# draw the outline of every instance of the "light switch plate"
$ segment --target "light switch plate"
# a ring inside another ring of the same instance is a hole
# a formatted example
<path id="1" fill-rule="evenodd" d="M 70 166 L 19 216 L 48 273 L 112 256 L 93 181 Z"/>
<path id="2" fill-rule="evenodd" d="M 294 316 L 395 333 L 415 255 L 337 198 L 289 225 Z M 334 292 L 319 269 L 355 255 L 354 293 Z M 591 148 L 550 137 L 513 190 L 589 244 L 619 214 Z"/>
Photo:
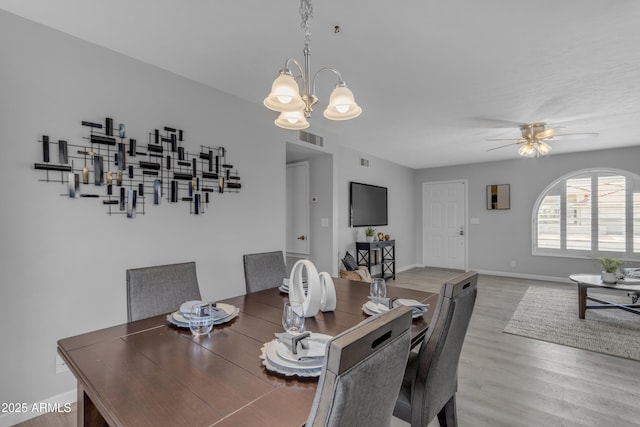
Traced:
<path id="1" fill-rule="evenodd" d="M 60 355 L 56 354 L 55 365 L 55 372 L 56 374 L 60 373 L 67 372 L 70 370 L 63 360 Z"/>

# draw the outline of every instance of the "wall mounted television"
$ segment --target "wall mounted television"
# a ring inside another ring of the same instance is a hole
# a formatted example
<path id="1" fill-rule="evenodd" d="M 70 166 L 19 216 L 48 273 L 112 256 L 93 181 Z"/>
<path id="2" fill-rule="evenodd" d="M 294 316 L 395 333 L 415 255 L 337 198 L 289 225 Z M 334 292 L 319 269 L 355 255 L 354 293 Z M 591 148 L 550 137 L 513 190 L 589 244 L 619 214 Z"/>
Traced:
<path id="1" fill-rule="evenodd" d="M 350 227 L 379 226 L 388 225 L 388 220 L 387 187 L 377 186 L 354 182 L 350 182 Z"/>

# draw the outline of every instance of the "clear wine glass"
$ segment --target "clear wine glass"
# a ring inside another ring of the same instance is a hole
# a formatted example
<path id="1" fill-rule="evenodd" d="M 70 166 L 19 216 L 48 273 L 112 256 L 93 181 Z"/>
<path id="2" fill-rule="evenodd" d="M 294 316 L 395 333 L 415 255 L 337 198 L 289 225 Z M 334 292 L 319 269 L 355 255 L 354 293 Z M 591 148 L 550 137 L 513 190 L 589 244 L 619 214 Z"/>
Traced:
<path id="1" fill-rule="evenodd" d="M 284 303 L 284 307 L 282 317 L 282 324 L 286 332 L 292 334 L 298 334 L 304 332 L 304 322 L 305 318 L 302 305 L 300 303 L 288 301 Z"/>
<path id="2" fill-rule="evenodd" d="M 374 299 L 380 300 L 381 299 L 386 298 L 387 292 L 385 278 L 373 278 L 370 287 L 370 296 Z"/>
<path id="3" fill-rule="evenodd" d="M 212 310 L 212 306 L 209 302 L 205 304 L 193 304 L 189 319 L 189 327 L 193 335 L 196 336 L 205 335 L 211 332 L 213 327 L 214 319 Z"/>

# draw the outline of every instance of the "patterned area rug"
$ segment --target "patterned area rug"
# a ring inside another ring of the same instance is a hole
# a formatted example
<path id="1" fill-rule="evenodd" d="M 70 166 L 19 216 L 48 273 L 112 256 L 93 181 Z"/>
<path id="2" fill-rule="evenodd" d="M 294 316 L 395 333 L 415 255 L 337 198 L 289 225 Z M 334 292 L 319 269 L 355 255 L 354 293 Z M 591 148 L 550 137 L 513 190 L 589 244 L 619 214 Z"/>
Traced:
<path id="1" fill-rule="evenodd" d="M 577 306 L 577 289 L 557 289 L 531 286 L 524 295 L 515 312 L 503 332 L 612 355 L 636 360 L 640 360 L 640 316 L 617 309 L 587 310 L 584 320 L 578 319 Z M 614 295 L 592 295 L 606 301 L 630 303 L 630 298 L 621 292 Z"/>

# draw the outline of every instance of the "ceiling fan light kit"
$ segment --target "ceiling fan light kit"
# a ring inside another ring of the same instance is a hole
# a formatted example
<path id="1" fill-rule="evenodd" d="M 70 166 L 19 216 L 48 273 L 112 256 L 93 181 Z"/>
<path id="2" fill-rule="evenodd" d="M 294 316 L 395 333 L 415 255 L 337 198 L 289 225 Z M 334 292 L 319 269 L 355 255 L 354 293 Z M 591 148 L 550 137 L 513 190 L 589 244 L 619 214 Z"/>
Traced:
<path id="1" fill-rule="evenodd" d="M 537 157 L 541 155 L 546 155 L 551 151 L 552 147 L 548 144 L 542 141 L 531 141 L 525 143 L 517 151 L 520 156 L 527 157 Z"/>
<path id="2" fill-rule="evenodd" d="M 310 127 L 307 119 L 311 117 L 313 105 L 317 103 L 318 99 L 315 94 L 315 82 L 317 77 L 321 72 L 328 71 L 334 73 L 338 78 L 338 83 L 331 94 L 329 104 L 323 114 L 325 118 L 332 120 L 348 120 L 358 117 L 362 111 L 361 107 L 356 103 L 353 93 L 346 85 L 338 71 L 327 67 L 319 69 L 311 79 L 310 70 L 310 37 L 309 22 L 313 12 L 312 0 L 300 0 L 300 12 L 302 20 L 301 26 L 305 31 L 304 68 L 293 57 L 286 60 L 284 69 L 280 71 L 272 86 L 271 92 L 264 100 L 265 107 L 281 113 L 274 123 L 279 127 L 286 129 L 298 130 Z M 292 63 L 298 68 L 300 75 L 294 77 L 290 67 Z M 299 79 L 302 85 L 302 92 L 298 84 Z"/>

